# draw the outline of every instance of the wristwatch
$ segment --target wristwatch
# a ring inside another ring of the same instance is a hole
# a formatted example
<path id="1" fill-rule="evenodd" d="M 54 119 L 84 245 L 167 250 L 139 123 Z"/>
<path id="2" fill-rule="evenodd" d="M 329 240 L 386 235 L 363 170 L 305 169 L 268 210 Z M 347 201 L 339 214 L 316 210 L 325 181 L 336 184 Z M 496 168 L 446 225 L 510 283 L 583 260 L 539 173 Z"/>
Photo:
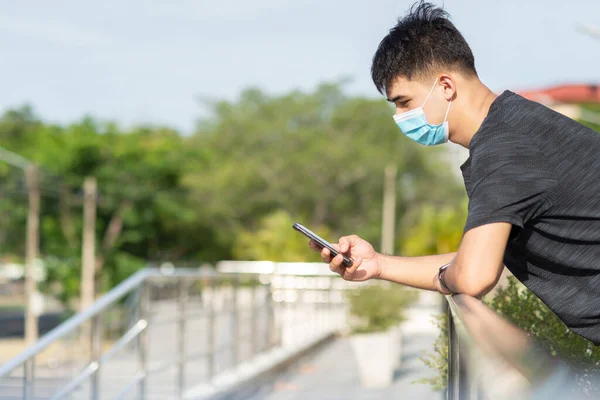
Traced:
<path id="1" fill-rule="evenodd" d="M 443 274 L 446 269 L 451 265 L 451 263 L 447 263 L 439 268 L 438 277 L 438 279 L 442 287 L 446 290 L 452 294 L 454 294 L 454 292 L 448 287 L 443 278 Z"/>

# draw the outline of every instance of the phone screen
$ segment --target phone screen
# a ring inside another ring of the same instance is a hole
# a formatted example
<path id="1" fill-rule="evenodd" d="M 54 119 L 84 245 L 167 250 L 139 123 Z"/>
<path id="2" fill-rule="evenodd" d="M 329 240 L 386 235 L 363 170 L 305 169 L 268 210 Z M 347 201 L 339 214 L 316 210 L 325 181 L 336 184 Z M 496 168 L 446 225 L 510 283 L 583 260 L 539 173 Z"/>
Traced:
<path id="1" fill-rule="evenodd" d="M 310 230 L 299 223 L 294 223 L 293 228 L 315 242 L 322 248 L 327 248 L 331 252 L 332 258 L 340 254 L 331 244 Z M 344 259 L 343 262 L 345 266 L 352 266 L 352 261 L 348 256 L 343 255 Z"/>

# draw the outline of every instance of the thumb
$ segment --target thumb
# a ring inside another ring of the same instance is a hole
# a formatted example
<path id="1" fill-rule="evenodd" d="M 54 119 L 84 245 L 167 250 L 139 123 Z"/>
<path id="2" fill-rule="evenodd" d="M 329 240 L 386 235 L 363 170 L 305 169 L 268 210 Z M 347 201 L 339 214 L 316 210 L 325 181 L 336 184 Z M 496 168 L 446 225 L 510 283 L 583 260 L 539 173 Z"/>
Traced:
<path id="1" fill-rule="evenodd" d="M 355 235 L 352 235 L 348 237 L 351 247 L 355 247 L 356 246 L 360 243 L 361 239 L 359 236 Z"/>

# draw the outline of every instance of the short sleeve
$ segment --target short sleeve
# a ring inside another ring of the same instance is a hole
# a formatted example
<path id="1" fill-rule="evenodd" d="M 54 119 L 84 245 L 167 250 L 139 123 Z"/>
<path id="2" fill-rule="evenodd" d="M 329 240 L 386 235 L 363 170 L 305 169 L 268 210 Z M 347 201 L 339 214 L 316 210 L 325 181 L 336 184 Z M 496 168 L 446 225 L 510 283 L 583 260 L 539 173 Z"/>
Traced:
<path id="1" fill-rule="evenodd" d="M 471 187 L 469 191 L 469 202 L 467 222 L 464 229 L 465 233 L 469 230 L 482 225 L 498 222 L 507 222 L 522 229 L 527 222 L 540 216 L 550 208 L 554 199 L 554 192 L 556 185 L 556 179 L 552 169 L 539 149 L 530 138 L 523 135 L 497 133 L 485 146 L 481 143 L 471 161 Z"/>

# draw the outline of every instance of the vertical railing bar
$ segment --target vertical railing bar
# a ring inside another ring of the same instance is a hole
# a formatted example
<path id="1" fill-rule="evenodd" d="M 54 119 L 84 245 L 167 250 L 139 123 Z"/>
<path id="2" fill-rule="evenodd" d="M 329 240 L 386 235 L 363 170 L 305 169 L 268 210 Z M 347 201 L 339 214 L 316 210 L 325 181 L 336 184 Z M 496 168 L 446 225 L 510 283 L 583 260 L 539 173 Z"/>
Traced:
<path id="1" fill-rule="evenodd" d="M 273 302 L 274 324 L 273 323 L 274 331 L 274 346 L 282 346 L 282 335 L 283 305 L 283 291 L 280 278 L 278 274 L 272 274 L 272 282 L 277 282 L 277 285 L 274 290 L 279 290 L 280 296 L 279 302 Z"/>
<path id="2" fill-rule="evenodd" d="M 265 291 L 266 291 L 265 295 L 266 321 L 266 338 L 265 347 L 263 350 L 267 351 L 271 349 L 273 344 L 273 324 L 274 322 L 273 309 L 272 290 L 271 292 L 272 284 L 270 279 L 269 281 L 264 287 Z"/>
<path id="3" fill-rule="evenodd" d="M 304 303 L 304 289 L 301 288 L 298 282 L 298 278 L 295 278 L 294 290 L 296 294 L 296 299 L 294 304 L 295 308 L 294 318 L 297 322 L 300 332 L 303 332 L 304 335 L 307 335 L 311 328 L 310 325 L 311 323 L 305 314 L 306 310 L 306 306 Z"/>
<path id="4" fill-rule="evenodd" d="M 239 299 L 238 300 L 239 282 L 239 276 L 234 276 L 232 283 L 233 287 L 232 312 L 233 324 L 232 341 L 233 339 L 232 348 L 232 353 L 233 365 L 236 369 L 240 362 L 240 326 L 238 305 Z"/>
<path id="5" fill-rule="evenodd" d="M 100 361 L 102 351 L 101 347 L 103 326 L 102 319 L 104 314 L 100 313 L 94 317 L 91 322 L 91 330 L 89 330 L 90 336 L 91 362 L 98 362 L 97 368 L 94 372 L 91 378 L 91 400 L 99 400 L 101 366 Z"/>
<path id="6" fill-rule="evenodd" d="M 34 362 L 34 358 L 29 358 L 23 365 L 24 372 L 23 375 L 23 400 L 30 400 L 34 398 L 33 388 L 34 376 L 33 377 L 34 370 L 32 367 L 32 363 Z"/>
<path id="7" fill-rule="evenodd" d="M 328 299 L 327 310 L 329 317 L 328 316 L 329 323 L 332 327 L 338 330 L 342 327 L 341 326 L 338 316 L 338 312 L 334 302 L 333 303 L 334 295 L 334 283 L 333 278 L 330 278 L 330 285 L 328 290 L 329 296 L 328 294 Z"/>
<path id="8" fill-rule="evenodd" d="M 35 367 L 35 357 L 34 355 L 31 359 L 31 366 L 30 364 L 31 376 L 30 395 L 31 399 L 35 399 L 36 378 Z"/>
<path id="9" fill-rule="evenodd" d="M 208 323 L 208 355 L 207 359 L 208 363 L 208 377 L 209 383 L 214 378 L 215 372 L 215 344 L 215 330 L 216 332 L 215 323 L 215 312 L 214 308 L 215 300 L 215 278 L 209 278 L 210 294 L 210 300 L 208 303 L 209 312 L 208 315 L 209 316 Z"/>
<path id="10" fill-rule="evenodd" d="M 265 351 L 268 341 L 268 329 L 266 329 L 268 320 L 268 313 L 266 305 L 266 294 L 265 296 L 266 285 L 258 282 L 257 289 L 259 300 L 257 306 L 257 334 L 260 340 L 258 344 L 258 350 L 257 348 L 259 354 Z"/>
<path id="11" fill-rule="evenodd" d="M 36 356 L 31 357 L 30 370 L 30 374 L 31 378 L 30 383 L 30 395 L 31 399 L 35 399 L 36 395 L 35 393 L 36 391 L 36 381 L 37 381 L 36 377 L 36 373 L 35 360 Z"/>
<path id="12" fill-rule="evenodd" d="M 251 281 L 251 295 L 252 297 L 250 311 L 251 309 L 251 345 L 252 347 L 251 354 L 252 359 L 257 354 L 259 346 L 258 345 L 258 316 L 259 313 L 257 309 L 257 296 L 258 286 L 256 285 L 256 281 Z"/>
<path id="13" fill-rule="evenodd" d="M 185 341 L 186 319 L 186 314 L 187 288 L 185 279 L 181 279 L 179 282 L 179 316 L 178 339 L 178 392 L 179 398 L 183 398 L 183 395 L 185 387 L 185 358 L 186 348 Z"/>
<path id="14" fill-rule="evenodd" d="M 139 366 L 142 376 L 139 382 L 139 400 L 146 400 L 146 384 L 148 369 L 148 355 L 147 350 L 149 330 L 150 325 L 149 304 L 151 297 L 151 286 L 149 280 L 143 281 L 138 290 L 140 291 L 138 307 L 139 307 L 139 319 L 147 322 L 147 326 L 138 336 L 138 360 Z"/>
<path id="15" fill-rule="evenodd" d="M 447 400 L 458 400 L 460 395 L 459 390 L 459 385 L 457 381 L 459 377 L 458 367 L 459 369 L 457 334 L 451 310 L 447 303 L 444 303 L 444 308 L 446 312 L 448 321 L 448 360 L 447 383 Z"/>
<path id="16" fill-rule="evenodd" d="M 316 285 L 314 285 L 307 290 L 309 294 L 306 299 L 312 304 L 309 305 L 309 309 L 312 316 L 313 324 L 313 334 L 316 336 L 319 332 L 319 325 L 318 302 L 317 298 L 318 298 Z"/>
<path id="17" fill-rule="evenodd" d="M 322 290 L 319 286 L 320 282 L 316 277 L 315 298 L 315 306 L 317 331 L 319 335 L 325 332 L 324 326 L 324 322 L 322 310 L 323 309 L 322 304 Z"/>
<path id="18" fill-rule="evenodd" d="M 295 306 L 291 301 L 288 301 L 288 293 L 290 293 L 292 289 L 289 289 L 287 281 L 288 277 L 283 275 L 282 288 L 283 295 L 282 312 L 282 335 L 281 340 L 283 346 L 284 342 L 285 332 L 291 329 L 297 329 L 294 318 Z"/>
<path id="19" fill-rule="evenodd" d="M 456 325 L 455 327 L 457 340 L 456 341 L 456 345 L 458 348 L 457 354 L 458 362 L 458 375 L 459 399 L 462 400 L 469 400 L 471 394 L 470 390 L 471 386 L 471 381 L 469 373 L 467 366 L 467 362 L 469 354 L 467 353 L 468 349 L 463 347 L 460 338 L 460 332 L 456 330 Z"/>

